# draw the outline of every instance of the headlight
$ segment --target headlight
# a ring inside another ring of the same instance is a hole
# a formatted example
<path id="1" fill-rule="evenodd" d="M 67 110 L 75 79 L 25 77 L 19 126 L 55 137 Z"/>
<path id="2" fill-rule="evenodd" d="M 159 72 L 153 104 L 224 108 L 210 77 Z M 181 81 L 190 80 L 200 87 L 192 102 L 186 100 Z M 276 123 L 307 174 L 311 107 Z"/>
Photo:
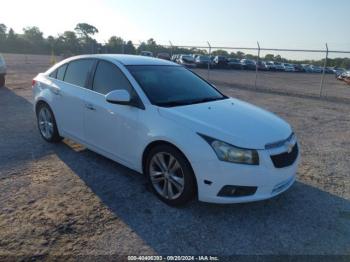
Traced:
<path id="1" fill-rule="evenodd" d="M 258 165 L 259 165 L 259 158 L 258 153 L 256 150 L 250 149 L 245 149 L 234 146 L 219 140 L 217 140 L 201 134 L 198 134 L 205 140 L 209 143 L 215 152 L 219 160 L 223 161 L 243 164 Z"/>

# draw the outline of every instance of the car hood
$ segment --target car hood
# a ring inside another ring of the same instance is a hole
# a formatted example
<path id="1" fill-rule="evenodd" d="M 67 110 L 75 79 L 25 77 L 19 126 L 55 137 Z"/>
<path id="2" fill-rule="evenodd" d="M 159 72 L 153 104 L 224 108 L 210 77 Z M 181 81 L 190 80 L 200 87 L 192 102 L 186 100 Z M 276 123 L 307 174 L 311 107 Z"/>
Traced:
<path id="1" fill-rule="evenodd" d="M 288 138 L 292 132 L 292 130 L 289 124 L 274 114 L 245 102 L 236 99 L 230 98 L 229 99 L 197 104 L 167 108 L 160 107 L 159 112 L 161 116 L 172 121 L 176 121 L 181 126 L 189 128 L 195 132 L 215 138 L 239 147 L 253 149 L 264 149 L 266 144 L 273 143 Z"/>

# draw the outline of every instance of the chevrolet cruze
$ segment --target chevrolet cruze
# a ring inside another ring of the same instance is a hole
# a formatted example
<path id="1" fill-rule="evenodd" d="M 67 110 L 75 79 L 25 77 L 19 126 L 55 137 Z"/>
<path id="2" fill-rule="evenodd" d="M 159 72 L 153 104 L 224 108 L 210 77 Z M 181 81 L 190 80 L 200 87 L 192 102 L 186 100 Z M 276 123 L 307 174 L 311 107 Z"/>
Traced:
<path id="1" fill-rule="evenodd" d="M 155 194 L 168 205 L 181 205 L 196 197 L 201 201 L 219 203 L 233 203 L 255 201 L 271 198 L 287 190 L 294 182 L 300 156 L 296 137 L 290 125 L 276 115 L 254 106 L 223 94 L 212 85 L 189 70 L 172 62 L 148 57 L 125 55 L 86 55 L 74 57 L 64 60 L 33 79 L 34 108 L 37 118 L 38 128 L 43 139 L 49 142 L 58 142 L 65 138 L 71 139 L 104 156 L 120 163 L 132 169 L 145 174 Z"/>

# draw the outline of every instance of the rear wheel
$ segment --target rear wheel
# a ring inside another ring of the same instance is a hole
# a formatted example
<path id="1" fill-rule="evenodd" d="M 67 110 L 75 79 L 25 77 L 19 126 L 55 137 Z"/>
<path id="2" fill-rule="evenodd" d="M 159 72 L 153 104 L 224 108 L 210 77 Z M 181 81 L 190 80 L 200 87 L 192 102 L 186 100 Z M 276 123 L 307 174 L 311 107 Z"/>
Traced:
<path id="1" fill-rule="evenodd" d="M 53 113 L 49 106 L 45 103 L 41 103 L 38 107 L 37 112 L 37 122 L 39 130 L 41 135 L 47 142 L 54 143 L 60 142 L 63 138 L 59 135 L 57 127 L 55 118 Z"/>
<path id="2" fill-rule="evenodd" d="M 161 200 L 169 205 L 176 206 L 183 205 L 193 199 L 195 191 L 195 178 L 191 167 L 188 161 L 180 151 L 169 145 L 161 145 L 153 148 L 149 153 L 146 162 L 145 172 L 154 192 Z"/>
<path id="3" fill-rule="evenodd" d="M 0 75 L 0 87 L 4 87 L 5 85 L 5 75 Z"/>

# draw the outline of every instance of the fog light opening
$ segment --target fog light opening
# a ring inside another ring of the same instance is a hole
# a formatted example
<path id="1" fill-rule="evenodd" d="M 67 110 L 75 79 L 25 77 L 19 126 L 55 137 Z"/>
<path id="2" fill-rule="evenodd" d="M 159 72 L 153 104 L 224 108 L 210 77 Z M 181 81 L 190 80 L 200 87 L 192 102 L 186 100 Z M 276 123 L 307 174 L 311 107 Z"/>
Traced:
<path id="1" fill-rule="evenodd" d="M 249 196 L 255 194 L 256 190 L 257 192 L 257 187 L 243 186 L 227 185 L 223 187 L 221 187 L 223 188 L 219 191 L 218 196 L 225 197 L 232 197 Z"/>

